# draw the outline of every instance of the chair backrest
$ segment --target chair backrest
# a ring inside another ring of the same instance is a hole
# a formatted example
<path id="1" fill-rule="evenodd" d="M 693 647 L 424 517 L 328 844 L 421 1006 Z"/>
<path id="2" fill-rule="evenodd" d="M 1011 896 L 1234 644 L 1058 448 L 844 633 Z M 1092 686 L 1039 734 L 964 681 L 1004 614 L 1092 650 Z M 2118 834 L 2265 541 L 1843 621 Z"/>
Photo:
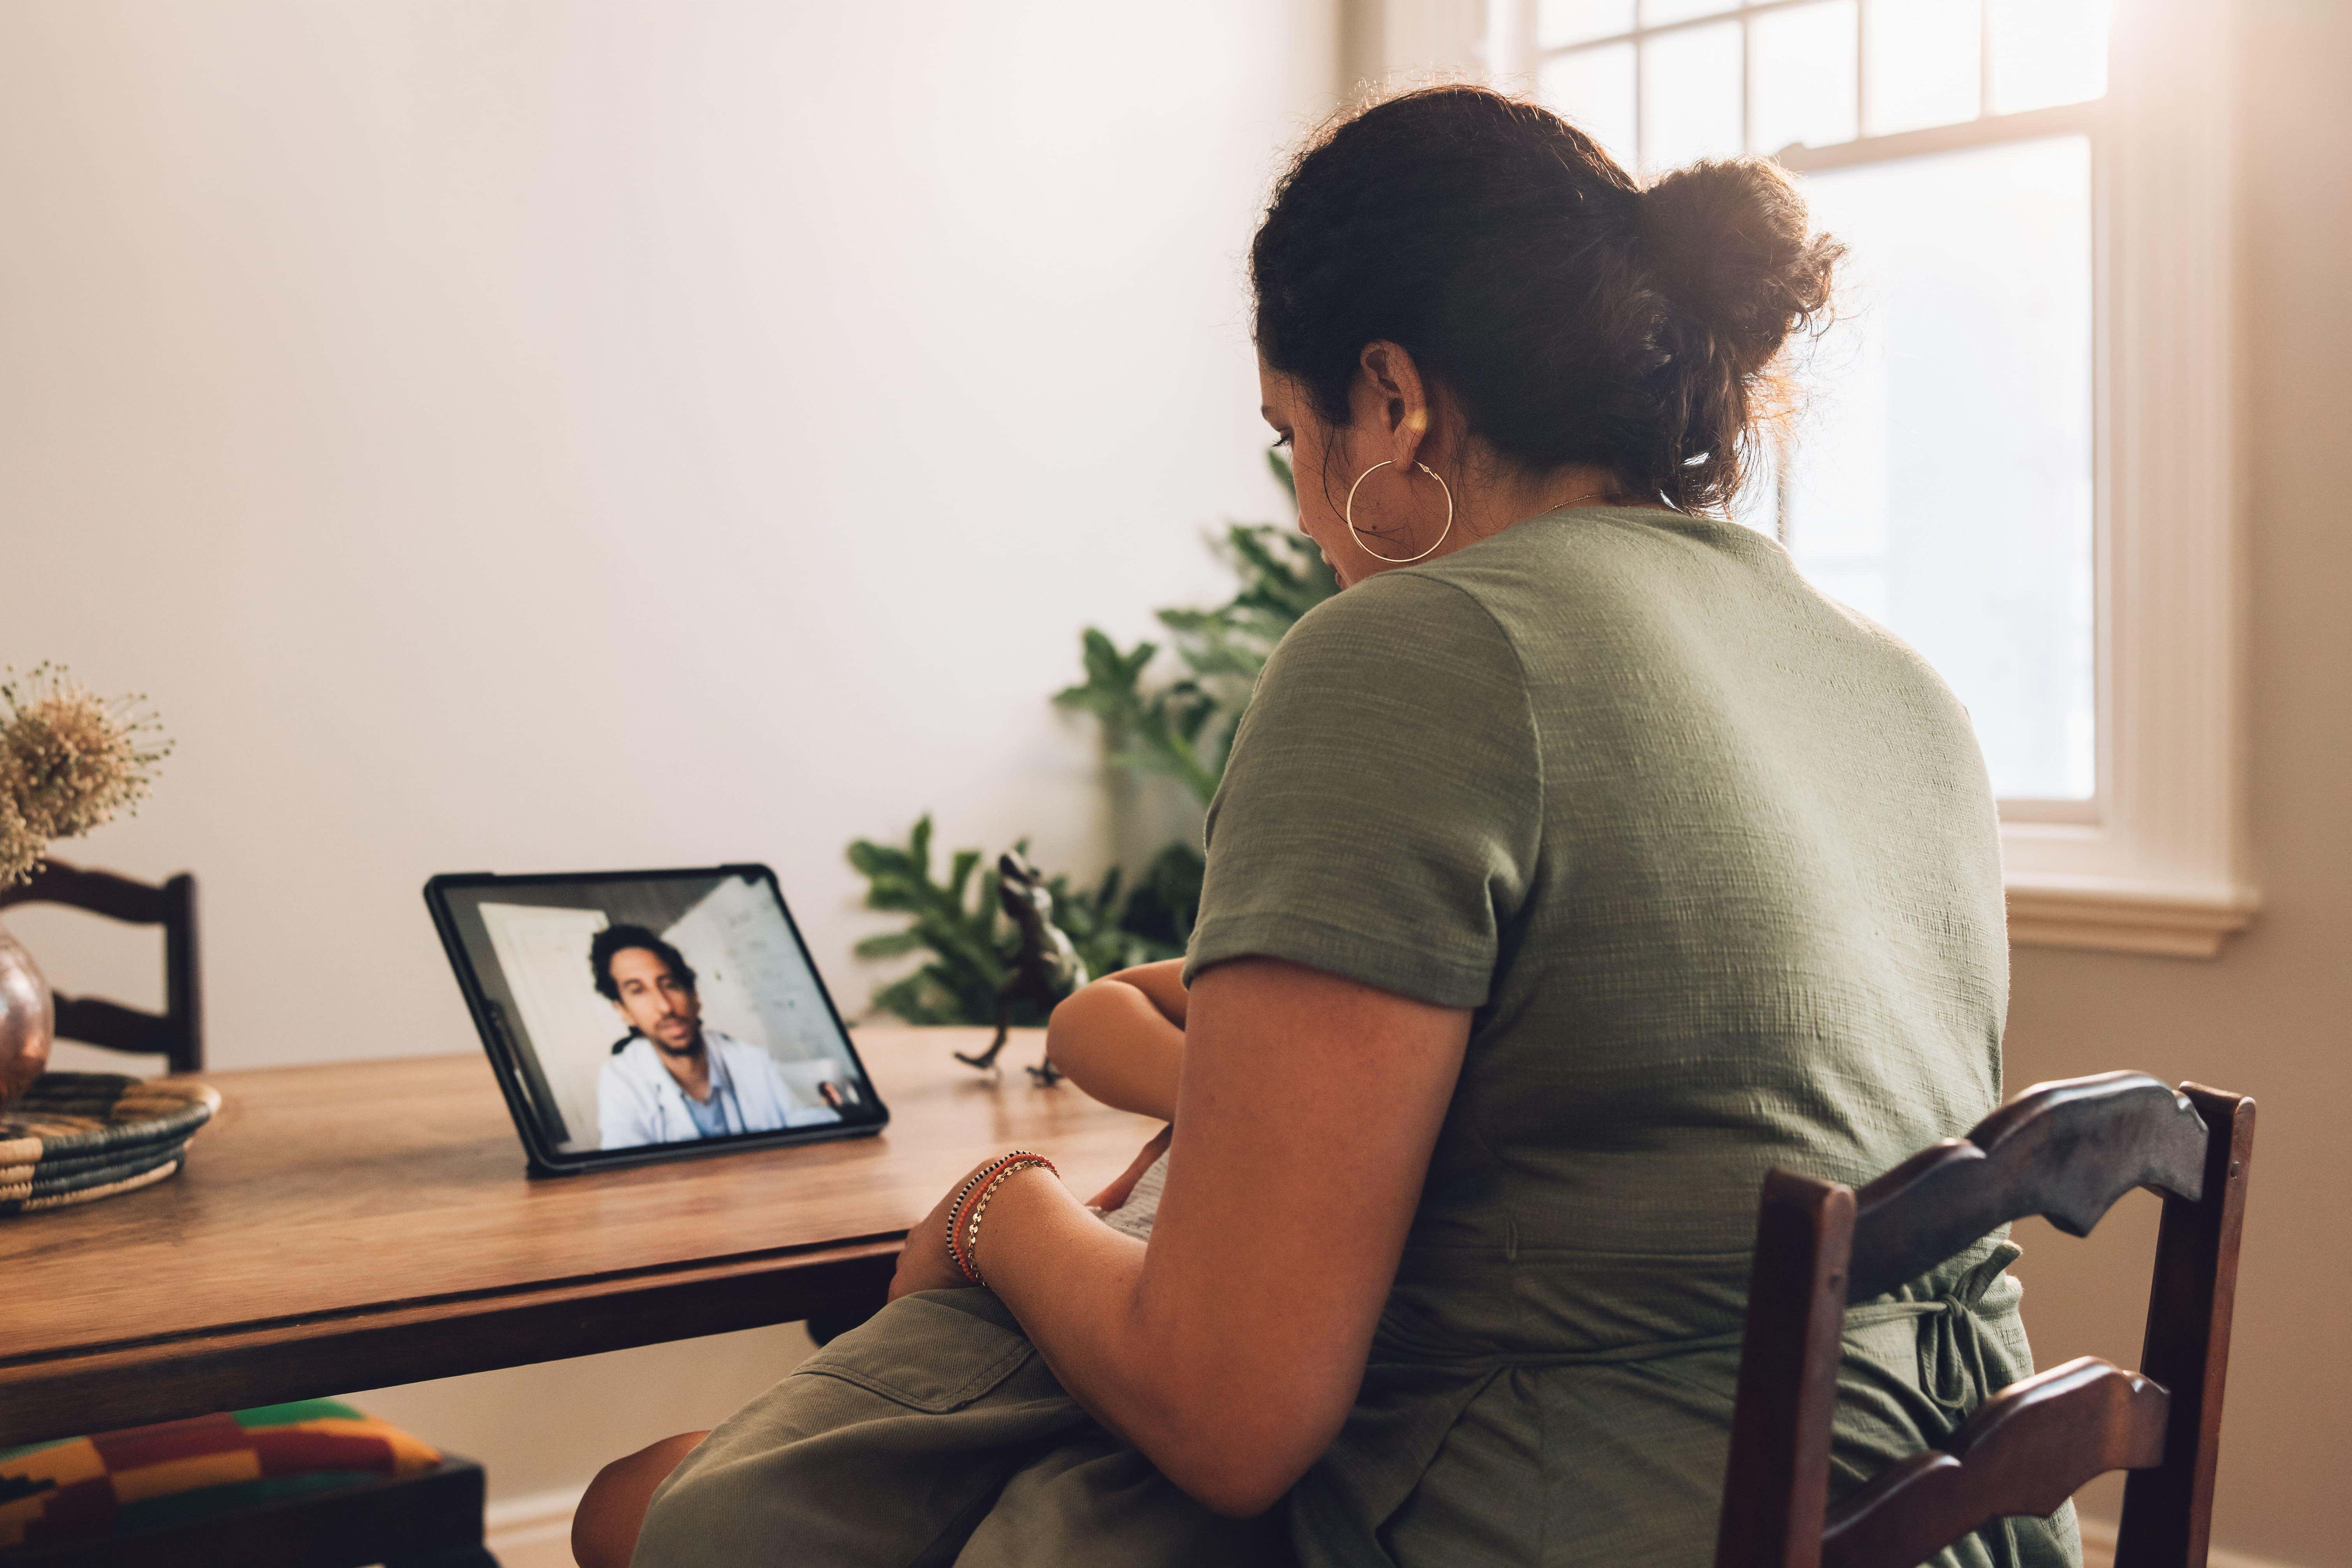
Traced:
<path id="1" fill-rule="evenodd" d="M 2120 1072 L 2034 1086 L 1958 1139 L 1937 1143 L 1860 1189 L 1775 1170 L 1764 1180 L 1716 1568 L 1909 1568 L 2004 1516 L 2048 1514 L 2099 1473 L 2129 1469 L 2116 1568 L 2201 1568 L 2205 1562 L 2240 1239 L 2254 1121 L 2253 1100 L 2187 1083 L 2177 1092 L 2146 1075 Z M 2005 1223 L 2032 1214 L 2083 1237 L 2122 1194 L 2141 1185 L 2165 1200 L 2139 1372 L 2085 1356 L 1997 1391 L 1940 1447 L 1896 1464 L 1832 1510 L 1828 1499 L 1832 1422 L 1845 1309 L 1919 1276 Z"/>
<path id="2" fill-rule="evenodd" d="M 165 939 L 165 1009 L 160 1016 L 100 999 L 55 995 L 55 1031 L 58 1036 L 119 1051 L 164 1055 L 173 1072 L 196 1071 L 205 1065 L 195 923 L 195 879 L 184 872 L 158 887 L 104 871 L 79 869 L 51 860 L 26 883 L 0 891 L 0 908 L 26 903 L 51 903 L 75 908 L 129 923 L 163 926 Z"/>

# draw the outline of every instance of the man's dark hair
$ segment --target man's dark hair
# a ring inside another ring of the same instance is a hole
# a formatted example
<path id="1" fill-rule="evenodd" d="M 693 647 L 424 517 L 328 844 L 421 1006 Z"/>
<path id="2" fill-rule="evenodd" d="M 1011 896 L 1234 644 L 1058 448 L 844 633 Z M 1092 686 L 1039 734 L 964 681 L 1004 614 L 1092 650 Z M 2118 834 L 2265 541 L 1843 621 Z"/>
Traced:
<path id="1" fill-rule="evenodd" d="M 612 958 L 621 951 L 641 948 L 651 952 L 664 963 L 672 975 L 691 994 L 697 991 L 697 975 L 677 948 L 646 927 L 624 923 L 602 930 L 593 938 L 590 957 L 596 990 L 609 1001 L 619 1002 L 619 989 L 609 970 Z"/>

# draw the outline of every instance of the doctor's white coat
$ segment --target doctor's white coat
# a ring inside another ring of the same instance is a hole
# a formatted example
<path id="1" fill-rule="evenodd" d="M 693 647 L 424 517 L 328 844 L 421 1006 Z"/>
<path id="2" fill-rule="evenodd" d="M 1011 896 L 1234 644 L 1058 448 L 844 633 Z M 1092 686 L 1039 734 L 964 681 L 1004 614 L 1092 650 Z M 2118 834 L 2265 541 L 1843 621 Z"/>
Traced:
<path id="1" fill-rule="evenodd" d="M 606 1150 L 697 1140 L 707 1136 L 692 1119 L 684 1092 L 649 1040 L 638 1036 L 604 1064 L 600 1076 L 598 1100 L 600 1147 Z M 840 1113 L 828 1106 L 802 1104 L 793 1094 L 773 1059 L 764 1050 L 708 1027 L 702 1037 L 711 1063 L 712 1101 L 724 1115 L 726 1134 L 768 1131 L 839 1121 Z"/>

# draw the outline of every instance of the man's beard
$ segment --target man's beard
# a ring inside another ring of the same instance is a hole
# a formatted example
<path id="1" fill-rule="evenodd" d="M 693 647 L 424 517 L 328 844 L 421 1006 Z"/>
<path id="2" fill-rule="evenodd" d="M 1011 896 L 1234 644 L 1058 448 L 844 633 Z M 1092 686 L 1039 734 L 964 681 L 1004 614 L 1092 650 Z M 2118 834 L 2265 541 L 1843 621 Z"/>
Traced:
<path id="1" fill-rule="evenodd" d="M 683 1047 L 673 1047 L 656 1037 L 648 1034 L 645 1037 L 664 1055 L 675 1058 L 689 1058 L 703 1051 L 705 1044 L 701 1031 L 697 1027 L 688 1044 Z"/>

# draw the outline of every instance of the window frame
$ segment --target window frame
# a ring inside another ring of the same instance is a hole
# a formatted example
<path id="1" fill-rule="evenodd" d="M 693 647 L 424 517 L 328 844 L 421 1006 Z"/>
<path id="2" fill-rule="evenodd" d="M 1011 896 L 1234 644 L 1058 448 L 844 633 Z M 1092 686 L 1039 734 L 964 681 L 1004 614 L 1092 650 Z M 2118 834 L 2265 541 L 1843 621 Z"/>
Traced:
<path id="1" fill-rule="evenodd" d="M 2251 922 L 2260 898 L 2249 877 L 2243 687 L 2244 575 L 2233 325 L 2232 184 L 2226 9 L 2204 0 L 2116 0 L 2105 99 L 1783 153 L 1786 167 L 1807 172 L 2035 136 L 2081 132 L 2090 136 L 2094 173 L 2095 683 L 2098 731 L 2095 793 L 2090 801 L 2003 801 L 2000 822 L 2013 943 L 2207 958 Z M 1532 94 L 1543 52 L 1534 47 L 1535 0 L 1359 0 L 1345 18 L 1360 75 L 1395 82 L 1462 76 Z M 1720 20 L 1738 6 L 1715 16 L 1660 25 L 1656 32 Z"/>

